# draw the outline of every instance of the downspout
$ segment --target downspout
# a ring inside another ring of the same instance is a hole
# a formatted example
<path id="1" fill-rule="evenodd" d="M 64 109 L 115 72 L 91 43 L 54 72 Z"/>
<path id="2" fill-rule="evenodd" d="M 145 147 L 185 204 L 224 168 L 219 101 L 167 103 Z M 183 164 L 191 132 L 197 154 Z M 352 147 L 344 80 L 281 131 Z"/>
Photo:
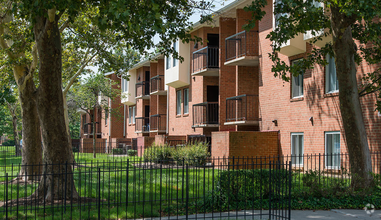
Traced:
<path id="1" fill-rule="evenodd" d="M 167 104 L 166 115 L 167 113 L 166 122 L 166 133 L 168 136 L 169 130 L 169 91 L 170 91 L 168 86 L 167 97 Z"/>

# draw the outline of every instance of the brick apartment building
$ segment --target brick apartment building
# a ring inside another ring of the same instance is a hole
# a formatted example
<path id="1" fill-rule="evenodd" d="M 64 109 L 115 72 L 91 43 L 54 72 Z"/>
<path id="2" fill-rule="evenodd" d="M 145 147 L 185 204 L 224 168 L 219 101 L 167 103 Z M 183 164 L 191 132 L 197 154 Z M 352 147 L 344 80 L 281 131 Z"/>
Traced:
<path id="1" fill-rule="evenodd" d="M 139 148 L 150 146 L 152 142 L 163 143 L 167 140 L 186 140 L 194 136 L 211 137 L 211 156 L 258 156 L 347 152 L 339 107 L 338 93 L 339 91 L 333 59 L 328 66 L 318 66 L 287 82 L 275 77 L 271 71 L 272 63 L 267 54 L 272 52 L 271 41 L 265 37 L 272 31 L 274 25 L 273 4 L 271 0 L 266 7 L 266 16 L 256 24 L 253 30 L 245 31 L 242 27 L 252 15 L 242 9 L 252 1 L 241 0 L 234 2 L 219 10 L 212 24 L 204 24 L 196 23 L 190 33 L 201 38 L 203 42 L 191 43 L 174 42 L 173 46 L 184 59 L 184 63 L 161 55 L 142 61 L 129 70 L 130 81 L 122 80 L 122 93 L 126 96 L 120 101 L 125 107 L 123 125 L 118 129 L 124 133 L 117 133 L 124 138 L 136 138 Z M 376 94 L 361 97 L 362 108 L 369 141 L 370 150 L 379 150 L 381 145 L 381 114 L 375 111 Z M 326 36 L 322 42 L 309 43 L 313 36 L 309 33 L 302 33 L 282 46 L 280 58 L 287 63 L 293 63 L 317 46 L 333 39 Z M 358 77 L 372 67 L 363 65 L 358 67 Z M 102 124 L 102 134 L 106 133 Z"/>

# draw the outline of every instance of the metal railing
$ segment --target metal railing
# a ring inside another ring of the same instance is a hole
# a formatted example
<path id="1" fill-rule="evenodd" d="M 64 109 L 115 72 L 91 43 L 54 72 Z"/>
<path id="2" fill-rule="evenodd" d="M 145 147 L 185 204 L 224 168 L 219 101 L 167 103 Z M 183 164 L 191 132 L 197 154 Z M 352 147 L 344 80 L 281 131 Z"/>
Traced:
<path id="1" fill-rule="evenodd" d="M 243 121 L 258 121 L 259 119 L 259 107 L 258 103 L 259 103 L 258 95 L 249 95 L 246 94 L 238 96 L 232 97 L 226 99 L 226 122 Z"/>
<path id="2" fill-rule="evenodd" d="M 167 118 L 165 114 L 158 114 L 150 116 L 150 131 L 165 131 L 166 129 L 166 118 Z"/>
<path id="3" fill-rule="evenodd" d="M 140 97 L 148 95 L 150 95 L 150 82 L 148 81 L 141 81 L 143 82 L 136 83 L 136 97 Z"/>
<path id="4" fill-rule="evenodd" d="M 229 37 L 225 39 L 226 53 L 226 61 L 232 60 L 243 56 L 258 56 L 258 31 L 243 31 Z"/>
<path id="5" fill-rule="evenodd" d="M 193 69 L 193 73 L 198 72 L 204 69 L 211 68 L 219 68 L 219 48 L 217 47 L 208 47 L 208 46 L 193 52 L 192 63 Z"/>
<path id="6" fill-rule="evenodd" d="M 151 78 L 151 80 L 150 85 L 151 83 L 151 91 L 150 91 L 151 93 L 161 91 L 165 90 L 164 89 L 164 75 L 158 75 Z"/>
<path id="7" fill-rule="evenodd" d="M 150 130 L 150 122 L 149 117 L 138 117 L 134 120 L 136 120 L 135 131 L 136 132 L 149 132 Z"/>
<path id="8" fill-rule="evenodd" d="M 89 134 L 89 135 L 93 134 L 93 127 L 92 123 L 88 123 L 83 125 L 84 133 L 85 134 Z"/>
<path id="9" fill-rule="evenodd" d="M 203 102 L 205 103 L 194 104 L 193 107 L 193 126 L 207 125 L 214 124 L 218 124 L 219 122 L 219 106 L 218 102 Z"/>

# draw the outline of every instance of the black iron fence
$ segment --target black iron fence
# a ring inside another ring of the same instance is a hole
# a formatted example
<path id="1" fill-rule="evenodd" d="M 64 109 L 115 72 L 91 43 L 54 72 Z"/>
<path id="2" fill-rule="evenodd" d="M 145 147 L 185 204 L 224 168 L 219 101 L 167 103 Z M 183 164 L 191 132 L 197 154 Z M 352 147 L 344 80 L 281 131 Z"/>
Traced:
<path id="1" fill-rule="evenodd" d="M 203 102 L 205 103 L 194 104 L 193 107 L 193 126 L 200 126 L 217 125 L 219 122 L 219 107 L 218 102 Z"/>
<path id="2" fill-rule="evenodd" d="M 244 56 L 258 56 L 258 31 L 243 31 L 229 37 L 225 39 L 226 51 L 226 61 L 232 60 Z"/>
<path id="3" fill-rule="evenodd" d="M 292 171 L 289 163 L 274 162 L 264 163 L 253 163 L 253 160 L 247 160 L 231 158 L 215 158 L 202 165 L 194 166 L 191 160 L 176 163 L 164 160 L 154 163 L 141 160 L 129 160 L 109 162 L 105 162 L 50 164 L 37 165 L 25 170 L 46 170 L 45 173 L 32 172 L 20 174 L 20 170 L 26 168 L 22 166 L 11 166 L 15 169 L 0 174 L 0 195 L 0 218 L 5 219 L 102 219 L 143 219 L 149 217 L 179 219 L 210 219 L 233 218 L 290 219 L 290 209 L 291 179 Z"/>
<path id="4" fill-rule="evenodd" d="M 150 94 L 150 82 L 148 81 L 141 81 L 143 82 L 136 83 L 136 97 L 138 97 L 149 96 Z"/>
<path id="5" fill-rule="evenodd" d="M 150 131 L 159 131 L 163 132 L 166 131 L 166 114 L 158 114 L 150 116 Z"/>
<path id="6" fill-rule="evenodd" d="M 151 80 L 150 85 L 151 83 L 151 91 L 150 91 L 151 93 L 161 91 L 165 90 L 164 89 L 164 75 L 158 75 L 151 78 Z"/>
<path id="7" fill-rule="evenodd" d="M 219 48 L 217 47 L 208 47 L 208 46 L 193 52 L 192 63 L 193 69 L 193 73 L 201 71 L 205 69 L 212 68 L 219 68 Z"/>
<path id="8" fill-rule="evenodd" d="M 135 132 L 149 132 L 150 130 L 150 118 L 148 117 L 136 117 L 135 122 Z"/>
<path id="9" fill-rule="evenodd" d="M 232 97 L 226 99 L 226 122 L 247 121 L 258 121 L 259 119 L 259 102 L 258 95 L 249 95 L 246 94 L 238 96 Z"/>

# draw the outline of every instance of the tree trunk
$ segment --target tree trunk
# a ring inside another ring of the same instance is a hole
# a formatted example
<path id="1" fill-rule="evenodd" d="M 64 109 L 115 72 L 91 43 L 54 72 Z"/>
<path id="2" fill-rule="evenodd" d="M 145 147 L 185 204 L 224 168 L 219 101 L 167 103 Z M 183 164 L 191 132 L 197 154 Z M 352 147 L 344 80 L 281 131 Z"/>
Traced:
<path id="1" fill-rule="evenodd" d="M 64 112 L 65 125 L 68 137 L 69 146 L 69 150 L 71 151 L 73 150 L 72 141 L 70 133 L 69 124 L 68 107 L 67 103 L 66 96 L 67 95 L 63 94 L 63 98 Z M 72 154 L 72 159 L 73 163 L 75 161 L 74 154 L 73 152 Z"/>
<path id="2" fill-rule="evenodd" d="M 354 57 L 356 50 L 355 51 L 356 46 L 353 40 L 351 27 L 347 17 L 345 17 L 340 13 L 338 8 L 331 8 L 332 17 L 331 18 L 331 23 L 333 31 L 333 47 L 335 56 L 335 60 L 340 92 L 339 91 L 340 108 L 345 135 L 345 138 L 348 150 L 352 177 L 352 185 L 356 190 L 361 188 L 366 189 L 373 185 L 373 179 L 371 175 L 372 167 L 371 160 L 367 138 L 358 91 L 356 76 L 356 65 Z"/>
<path id="3" fill-rule="evenodd" d="M 44 162 L 48 166 L 44 166 L 43 173 L 44 174 L 36 191 L 31 197 L 35 196 L 39 199 L 44 199 L 48 201 L 55 199 L 61 199 L 78 198 L 78 194 L 74 185 L 72 166 L 72 155 L 65 123 L 63 102 L 62 83 L 62 56 L 60 34 L 58 24 L 58 17 L 41 15 L 36 17 L 34 27 L 34 33 L 36 41 L 40 63 L 39 68 L 39 79 L 40 85 L 37 92 L 37 99 L 38 113 L 40 118 L 44 148 Z"/>
<path id="4" fill-rule="evenodd" d="M 25 179 L 26 175 L 28 177 L 27 180 L 39 179 L 40 175 L 42 172 L 42 167 L 40 166 L 42 163 L 42 155 L 41 136 L 40 125 L 34 93 L 35 91 L 35 86 L 32 78 L 26 81 L 24 89 L 19 86 L 19 95 L 22 112 L 22 137 L 23 141 L 22 152 L 22 163 L 20 174 L 20 178 Z M 15 67 L 14 69 L 16 75 L 18 71 L 24 71 L 24 67 Z"/>
<path id="5" fill-rule="evenodd" d="M 96 138 L 95 134 L 96 134 L 94 115 L 95 115 L 95 110 L 96 108 L 94 107 L 93 115 L 91 115 L 91 119 L 93 130 L 93 158 L 96 158 Z"/>
<path id="6" fill-rule="evenodd" d="M 18 123 L 18 118 L 16 113 L 17 105 L 17 101 L 14 106 L 7 102 L 8 108 L 12 116 L 12 123 L 13 133 L 15 144 L 15 152 L 16 156 L 21 156 L 20 142 L 19 137 L 19 132 L 17 127 Z"/>

